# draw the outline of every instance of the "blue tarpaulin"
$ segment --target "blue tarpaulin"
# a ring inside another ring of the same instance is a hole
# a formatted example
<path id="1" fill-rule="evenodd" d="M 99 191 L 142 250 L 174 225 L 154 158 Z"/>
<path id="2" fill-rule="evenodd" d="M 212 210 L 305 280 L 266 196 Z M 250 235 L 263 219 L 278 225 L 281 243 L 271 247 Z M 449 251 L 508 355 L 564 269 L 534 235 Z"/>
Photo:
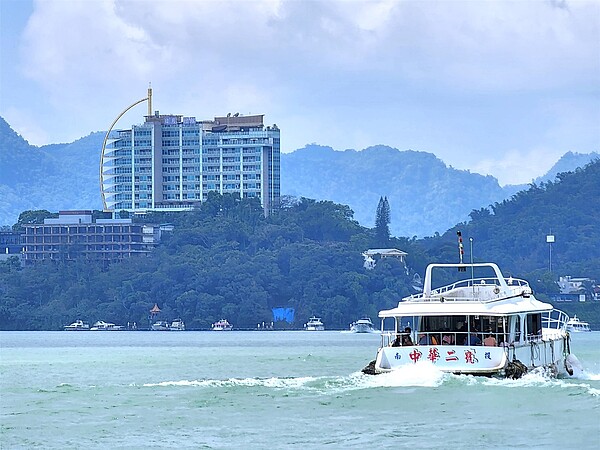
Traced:
<path id="1" fill-rule="evenodd" d="M 293 323 L 295 311 L 294 308 L 272 308 L 273 318 L 274 322 L 280 321 L 284 321 L 288 323 Z"/>

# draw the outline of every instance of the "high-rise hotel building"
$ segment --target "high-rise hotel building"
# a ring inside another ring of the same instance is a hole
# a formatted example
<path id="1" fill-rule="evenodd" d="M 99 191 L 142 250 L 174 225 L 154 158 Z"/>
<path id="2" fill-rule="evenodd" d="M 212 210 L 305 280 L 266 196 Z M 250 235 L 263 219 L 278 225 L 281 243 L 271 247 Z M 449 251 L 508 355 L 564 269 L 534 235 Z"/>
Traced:
<path id="1" fill-rule="evenodd" d="M 280 130 L 276 125 L 264 126 L 263 115 L 251 115 L 245 116 L 237 114 L 201 121 L 180 115 L 161 115 L 157 112 L 145 117 L 145 122 L 113 133 L 112 140 L 103 151 L 101 165 L 101 189 L 105 210 L 137 212 L 156 211 L 173 211 L 192 208 L 207 198 L 209 192 L 228 193 L 238 193 L 242 198 L 255 197 L 260 199 L 266 216 L 278 205 L 280 197 Z"/>

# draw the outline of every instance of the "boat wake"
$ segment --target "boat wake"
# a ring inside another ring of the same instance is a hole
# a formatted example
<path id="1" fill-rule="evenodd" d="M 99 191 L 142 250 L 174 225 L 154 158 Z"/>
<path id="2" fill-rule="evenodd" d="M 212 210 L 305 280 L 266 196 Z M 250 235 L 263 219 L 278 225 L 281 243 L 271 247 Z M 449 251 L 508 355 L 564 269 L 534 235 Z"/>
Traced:
<path id="1" fill-rule="evenodd" d="M 553 376 L 551 372 L 542 368 L 538 368 L 529 372 L 519 379 L 515 380 L 490 378 L 483 381 L 483 385 L 501 386 L 511 388 L 547 387 L 580 390 L 594 397 L 600 397 L 600 390 L 587 383 L 581 382 L 587 380 L 600 380 L 600 375 L 596 374 L 582 374 L 581 377 L 559 378 Z"/>
<path id="2" fill-rule="evenodd" d="M 208 389 L 231 388 L 254 388 L 297 393 L 308 392 L 333 395 L 351 391 L 400 387 L 413 387 L 434 388 L 446 384 L 458 385 L 463 384 L 467 386 L 475 385 L 514 388 L 551 387 L 582 390 L 589 395 L 600 398 L 600 390 L 583 381 L 600 381 L 600 374 L 581 373 L 579 377 L 561 378 L 554 377 L 551 372 L 541 368 L 530 371 L 518 380 L 489 377 L 491 378 L 468 375 L 458 375 L 442 372 L 431 363 L 423 362 L 408 366 L 404 366 L 392 371 L 375 376 L 365 375 L 359 371 L 346 376 L 243 378 L 189 380 L 167 381 L 142 384 L 142 388 L 195 388 Z"/>
<path id="3" fill-rule="evenodd" d="M 146 388 L 179 387 L 208 388 L 224 388 L 228 387 L 253 388 L 263 388 L 283 390 L 312 391 L 318 393 L 326 393 L 335 394 L 347 391 L 376 388 L 395 387 L 436 387 L 440 385 L 450 376 L 438 370 L 430 364 L 423 363 L 405 367 L 377 376 L 367 376 L 358 371 L 346 376 L 300 377 L 243 378 L 231 378 L 223 380 L 212 379 L 194 380 L 165 381 L 154 383 L 146 383 L 140 386 Z M 134 384 L 130 386 L 138 386 Z"/>

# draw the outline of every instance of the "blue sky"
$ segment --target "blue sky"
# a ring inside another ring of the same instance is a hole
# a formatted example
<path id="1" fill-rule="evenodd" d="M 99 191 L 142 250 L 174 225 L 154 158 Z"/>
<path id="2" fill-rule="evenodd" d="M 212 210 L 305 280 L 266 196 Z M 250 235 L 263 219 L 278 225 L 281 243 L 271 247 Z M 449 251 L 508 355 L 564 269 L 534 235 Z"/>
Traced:
<path id="1" fill-rule="evenodd" d="M 451 166 L 497 177 L 501 184 L 528 182 L 545 172 L 566 151 L 585 153 L 600 151 L 600 1 L 585 1 L 315 1 L 43 0 L 0 0 L 1 63 L 0 115 L 32 145 L 69 142 L 95 131 L 106 130 L 122 109 L 145 96 L 149 81 L 153 88 L 153 109 L 205 119 L 228 113 L 265 114 L 267 124 L 276 123 L 282 130 L 282 151 L 289 152 L 311 143 L 332 146 L 335 150 L 359 149 L 378 144 L 433 153 Z M 122 128 L 142 121 L 147 106 L 141 105 L 118 121 Z"/>

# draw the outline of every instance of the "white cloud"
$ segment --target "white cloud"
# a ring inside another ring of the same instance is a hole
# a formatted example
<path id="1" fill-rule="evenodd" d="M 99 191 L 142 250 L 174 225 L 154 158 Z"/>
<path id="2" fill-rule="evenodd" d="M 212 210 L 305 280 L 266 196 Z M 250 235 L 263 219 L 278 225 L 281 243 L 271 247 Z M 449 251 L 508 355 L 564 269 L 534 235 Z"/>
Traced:
<path id="1" fill-rule="evenodd" d="M 49 137 L 46 131 L 39 123 L 36 119 L 29 111 L 12 107 L 10 107 L 3 112 L 4 117 L 11 127 L 14 130 L 32 145 L 40 146 L 49 143 Z"/>
<path id="2" fill-rule="evenodd" d="M 483 174 L 489 174 L 496 177 L 501 185 L 530 183 L 534 179 L 548 171 L 565 152 L 550 148 L 534 148 L 529 150 L 521 149 L 512 149 L 503 154 L 498 158 L 487 158 L 476 163 L 470 166 L 471 171 Z"/>
<path id="3" fill-rule="evenodd" d="M 336 2 L 254 1 L 250 2 L 154 1 L 149 2 L 95 0 L 82 2 L 38 1 L 24 37 L 27 74 L 37 80 L 50 84 L 57 79 L 75 81 L 82 76 L 100 83 L 112 83 L 156 76 L 167 78 L 174 75 L 188 78 L 198 69 L 220 71 L 225 79 L 239 77 L 241 72 L 270 72 L 280 79 L 289 74 L 289 69 L 302 67 L 306 70 L 388 71 L 399 78 L 464 86 L 503 89 L 529 87 L 539 89 L 540 85 L 561 84 L 578 79 L 600 64 L 598 60 L 590 57 L 598 47 L 598 3 L 578 2 L 566 9 L 539 2 Z"/>
<path id="4" fill-rule="evenodd" d="M 23 54 L 25 58 L 25 71 L 28 76 L 49 87 L 56 81 L 69 81 L 77 85 L 95 83 L 109 83 L 118 80 L 148 76 L 160 64 L 168 61 L 165 48 L 153 42 L 142 26 L 125 22 L 116 12 L 113 1 L 52 2 L 38 1 L 24 33 Z"/>
<path id="5" fill-rule="evenodd" d="M 557 2 L 471 1 L 234 1 L 197 1 L 38 0 L 22 37 L 21 64 L 27 77 L 50 99 L 43 115 L 33 104 L 21 105 L 53 141 L 65 141 L 106 127 L 123 108 L 145 95 L 146 83 L 153 82 L 155 109 L 207 118 L 229 112 L 265 113 L 267 122 L 276 122 L 281 128 L 284 150 L 297 149 L 312 141 L 340 149 L 380 144 L 432 152 L 457 167 L 457 161 L 479 162 L 479 167 L 495 175 L 504 170 L 506 183 L 518 158 L 510 148 L 532 155 L 552 157 L 568 150 L 591 151 L 598 148 L 564 148 L 569 141 L 585 147 L 599 140 L 591 124 L 600 117 L 600 112 L 589 105 L 600 98 L 600 3 L 596 1 Z M 588 118 L 583 128 L 580 121 L 563 117 L 558 109 L 544 106 L 559 91 L 571 117 Z"/>

